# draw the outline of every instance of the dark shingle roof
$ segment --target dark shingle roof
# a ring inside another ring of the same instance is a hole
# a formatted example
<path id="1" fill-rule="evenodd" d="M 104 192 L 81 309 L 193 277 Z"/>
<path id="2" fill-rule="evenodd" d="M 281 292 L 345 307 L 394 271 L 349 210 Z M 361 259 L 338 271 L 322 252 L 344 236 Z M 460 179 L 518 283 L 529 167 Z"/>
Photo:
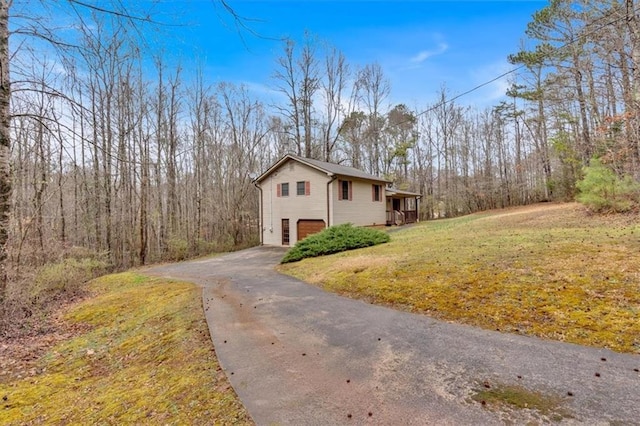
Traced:
<path id="1" fill-rule="evenodd" d="M 301 157 L 294 155 L 290 156 L 301 162 L 310 164 L 325 171 L 336 175 L 340 175 L 370 180 L 389 182 L 388 180 L 367 173 L 355 168 L 347 166 Z"/>
<path id="2" fill-rule="evenodd" d="M 312 167 L 331 175 L 337 175 L 381 182 L 390 182 L 389 180 L 372 175 L 355 168 L 317 160 L 306 158 L 292 154 L 287 154 L 277 162 L 257 179 L 258 182 L 266 178 L 269 174 L 286 161 L 286 159 L 292 159 Z"/>

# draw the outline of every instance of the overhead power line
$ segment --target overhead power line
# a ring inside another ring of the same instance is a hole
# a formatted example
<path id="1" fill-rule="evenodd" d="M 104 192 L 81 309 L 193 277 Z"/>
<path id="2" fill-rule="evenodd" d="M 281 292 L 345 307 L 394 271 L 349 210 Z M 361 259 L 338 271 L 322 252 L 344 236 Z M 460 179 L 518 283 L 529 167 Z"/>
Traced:
<path id="1" fill-rule="evenodd" d="M 415 114 L 415 117 L 421 116 L 448 104 L 451 103 L 460 98 L 478 90 L 483 87 L 488 85 L 518 71 L 527 66 L 523 64 L 513 68 L 497 76 L 459 94 L 451 98 L 438 103 L 420 112 Z M 627 16 L 623 15 L 587 32 L 581 34 L 560 46 L 556 49 L 560 50 L 564 49 L 578 42 L 579 40 L 594 34 L 608 26 L 627 19 Z M 408 122 L 410 120 L 406 120 L 394 124 L 390 127 L 394 127 Z M 603 16 L 593 21 L 596 23 L 606 18 L 608 16 Z M 640 10 L 640 6 L 631 10 L 634 14 Z"/>

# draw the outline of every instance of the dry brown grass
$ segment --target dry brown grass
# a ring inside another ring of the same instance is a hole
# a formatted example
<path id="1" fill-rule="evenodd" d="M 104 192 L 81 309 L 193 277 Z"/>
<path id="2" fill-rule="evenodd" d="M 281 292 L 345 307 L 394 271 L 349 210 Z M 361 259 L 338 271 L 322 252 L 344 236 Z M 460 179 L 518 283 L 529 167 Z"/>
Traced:
<path id="1" fill-rule="evenodd" d="M 637 319 L 640 312 L 640 222 L 637 215 L 591 216 L 579 204 L 547 204 L 487 212 L 454 219 L 428 222 L 393 234 L 388 244 L 282 266 L 282 271 L 317 284 L 331 291 L 440 318 L 508 332 L 520 333 L 582 344 L 605 347 L 624 352 L 640 353 L 640 323 Z"/>

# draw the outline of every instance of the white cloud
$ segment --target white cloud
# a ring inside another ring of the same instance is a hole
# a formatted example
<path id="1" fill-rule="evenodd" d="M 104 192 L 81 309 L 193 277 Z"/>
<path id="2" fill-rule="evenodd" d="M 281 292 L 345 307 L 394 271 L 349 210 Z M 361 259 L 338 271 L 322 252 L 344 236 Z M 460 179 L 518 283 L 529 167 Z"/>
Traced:
<path id="1" fill-rule="evenodd" d="M 472 81 L 477 85 L 481 85 L 490 82 L 468 96 L 477 103 L 494 103 L 504 98 L 506 90 L 510 87 L 513 79 L 513 75 L 509 74 L 491 82 L 497 77 L 510 71 L 513 67 L 505 60 L 501 60 L 473 69 L 469 73 Z"/>
<path id="2" fill-rule="evenodd" d="M 282 93 L 273 87 L 263 83 L 259 82 L 249 81 L 245 80 L 243 81 L 239 81 L 237 84 L 244 86 L 248 91 L 261 96 L 272 96 L 277 97 L 284 96 Z"/>
<path id="3" fill-rule="evenodd" d="M 410 62 L 415 63 L 422 63 L 427 59 L 434 56 L 441 54 L 448 50 L 449 45 L 443 42 L 440 42 L 436 49 L 428 50 L 423 50 L 418 53 L 410 58 Z"/>

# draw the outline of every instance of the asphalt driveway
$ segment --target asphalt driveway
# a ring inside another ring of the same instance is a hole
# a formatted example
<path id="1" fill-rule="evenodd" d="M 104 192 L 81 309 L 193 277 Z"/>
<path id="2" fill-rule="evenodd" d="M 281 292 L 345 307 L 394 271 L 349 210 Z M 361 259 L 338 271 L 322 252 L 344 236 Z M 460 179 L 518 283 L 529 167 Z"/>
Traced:
<path id="1" fill-rule="evenodd" d="M 285 253 L 282 249 L 261 247 L 207 259 L 153 267 L 144 271 L 150 274 L 182 279 L 202 285 L 204 309 L 218 358 L 230 381 L 250 414 L 258 425 L 416 424 L 465 425 L 542 422 L 550 418 L 569 424 L 640 424 L 640 356 L 619 354 L 606 350 L 507 334 L 438 321 L 425 316 L 401 312 L 341 297 L 276 272 L 273 267 Z M 492 409 L 471 397 L 476 390 L 502 389 L 506 386 L 515 386 L 557 398 L 561 407 L 543 417 L 531 410 Z"/>

